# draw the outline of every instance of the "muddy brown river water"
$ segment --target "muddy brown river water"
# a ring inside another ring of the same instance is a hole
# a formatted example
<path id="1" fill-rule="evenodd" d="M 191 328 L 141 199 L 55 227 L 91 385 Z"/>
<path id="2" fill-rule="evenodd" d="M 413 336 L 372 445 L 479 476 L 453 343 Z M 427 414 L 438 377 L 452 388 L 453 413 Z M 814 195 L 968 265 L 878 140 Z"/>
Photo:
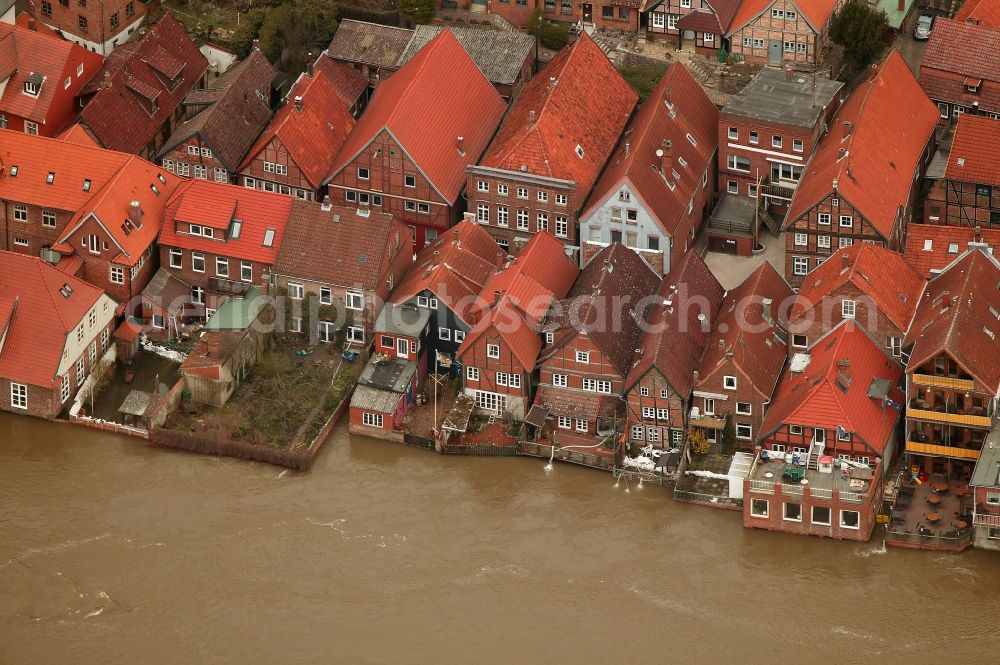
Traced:
<path id="1" fill-rule="evenodd" d="M 1000 663 L 1000 555 L 978 552 L 954 555 L 882 549 L 879 540 L 862 545 L 744 530 L 734 513 L 676 504 L 660 488 L 618 488 L 607 474 L 562 464 L 546 474 L 539 460 L 451 458 L 383 442 L 352 438 L 340 427 L 310 473 L 292 473 L 261 464 L 158 450 L 127 438 L 0 414 L 0 664 L 19 663 L 805 663 Z"/>

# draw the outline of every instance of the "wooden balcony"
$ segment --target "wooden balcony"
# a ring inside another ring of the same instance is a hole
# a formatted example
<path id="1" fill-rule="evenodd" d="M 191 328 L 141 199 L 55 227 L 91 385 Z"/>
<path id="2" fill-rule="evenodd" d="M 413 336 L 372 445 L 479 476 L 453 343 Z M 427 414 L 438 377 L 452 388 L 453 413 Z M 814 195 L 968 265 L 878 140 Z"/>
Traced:
<path id="1" fill-rule="evenodd" d="M 974 381 L 970 380 L 951 377 L 931 375 L 918 373 L 914 373 L 910 375 L 912 383 L 916 385 L 927 386 L 951 389 L 967 391 L 971 391 L 975 389 Z"/>
<path id="2" fill-rule="evenodd" d="M 689 419 L 689 425 L 695 427 L 720 430 L 724 428 L 725 424 L 725 419 L 721 417 L 717 417 L 713 415 L 701 415 L 696 417 L 692 415 Z"/>
<path id="3" fill-rule="evenodd" d="M 982 428 L 989 429 L 992 424 L 992 420 L 989 416 L 958 413 L 949 413 L 923 409 L 908 407 L 906 411 L 906 418 L 927 421 Z"/>
<path id="4" fill-rule="evenodd" d="M 906 452 L 937 457 L 945 457 L 975 460 L 979 458 L 980 454 L 979 450 L 940 445 L 936 444 L 906 441 Z"/>

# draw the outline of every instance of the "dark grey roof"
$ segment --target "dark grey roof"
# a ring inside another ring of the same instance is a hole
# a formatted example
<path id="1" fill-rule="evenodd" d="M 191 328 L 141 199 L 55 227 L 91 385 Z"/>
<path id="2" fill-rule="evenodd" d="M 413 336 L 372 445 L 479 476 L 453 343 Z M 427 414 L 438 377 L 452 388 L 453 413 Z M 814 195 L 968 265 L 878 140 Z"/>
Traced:
<path id="1" fill-rule="evenodd" d="M 394 68 L 399 57 L 406 47 L 414 31 L 402 28 L 346 19 L 341 22 L 328 48 L 328 55 L 334 59 L 365 64 L 376 67 L 385 67 Z"/>
<path id="2" fill-rule="evenodd" d="M 402 335 L 408 337 L 419 337 L 428 323 L 431 313 L 428 308 L 419 307 L 411 303 L 405 303 L 401 305 L 385 304 L 375 323 L 374 330 L 379 333 Z"/>
<path id="3" fill-rule="evenodd" d="M 781 70 L 764 68 L 739 94 L 733 96 L 722 112 L 755 119 L 811 128 L 815 125 L 823 110 L 835 97 L 843 86 L 841 82 L 796 72 L 789 74 Z"/>
<path id="4" fill-rule="evenodd" d="M 358 381 L 359 386 L 363 385 L 403 394 L 416 371 L 416 364 L 399 358 L 394 358 L 376 363 L 373 357 L 365 367 Z"/>
<path id="5" fill-rule="evenodd" d="M 981 453 L 977 462 L 969 484 L 978 487 L 995 487 L 1000 486 L 1000 421 L 993 426 L 984 443 Z"/>
<path id="6" fill-rule="evenodd" d="M 427 25 L 418 25 L 405 49 L 396 63 L 397 67 L 402 66 L 444 29 L 450 30 L 487 79 L 493 84 L 512 84 L 517 81 L 522 66 L 534 47 L 535 41 L 531 36 L 520 32 L 510 32 L 497 30 L 490 27 L 450 27 Z"/>

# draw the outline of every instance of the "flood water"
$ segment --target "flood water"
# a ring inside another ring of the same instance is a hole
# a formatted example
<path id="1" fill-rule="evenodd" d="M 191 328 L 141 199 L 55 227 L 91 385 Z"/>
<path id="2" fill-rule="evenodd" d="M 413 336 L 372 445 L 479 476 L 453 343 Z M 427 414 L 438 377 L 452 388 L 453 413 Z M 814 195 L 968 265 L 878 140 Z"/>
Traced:
<path id="1" fill-rule="evenodd" d="M 978 552 L 954 555 L 882 549 L 878 540 L 862 545 L 744 530 L 736 513 L 672 503 L 662 488 L 618 488 L 606 473 L 559 464 L 547 474 L 542 460 L 444 457 L 394 444 L 350 437 L 342 425 L 309 473 L 293 473 L 262 464 L 153 449 L 136 440 L 0 413 L 0 663 L 664 663 L 997 663 L 1000 649 L 1000 555 Z"/>

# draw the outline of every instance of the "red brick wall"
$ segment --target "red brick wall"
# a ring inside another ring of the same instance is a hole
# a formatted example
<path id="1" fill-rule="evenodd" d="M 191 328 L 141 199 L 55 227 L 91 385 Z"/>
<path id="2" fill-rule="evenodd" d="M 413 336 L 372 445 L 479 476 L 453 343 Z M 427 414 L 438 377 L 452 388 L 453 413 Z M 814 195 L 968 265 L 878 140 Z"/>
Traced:
<path id="1" fill-rule="evenodd" d="M 533 367 L 526 368 L 520 364 L 505 339 L 493 327 L 478 336 L 474 343 L 466 347 L 457 359 L 466 367 L 464 384 L 468 389 L 481 390 L 517 397 L 522 397 L 529 401 L 531 396 L 530 378 Z M 498 385 L 496 376 L 498 372 L 518 375 L 520 379 L 520 388 Z M 495 344 L 499 346 L 499 358 L 488 358 L 487 353 L 487 344 Z M 469 380 L 467 367 L 479 368 L 479 380 Z"/>
<path id="2" fill-rule="evenodd" d="M 789 354 L 805 352 L 805 348 L 795 345 L 795 335 L 806 335 L 809 347 L 843 321 L 843 300 L 855 300 L 855 314 L 854 321 L 868 332 L 873 339 L 888 352 L 891 348 L 886 337 L 890 336 L 902 339 L 905 335 L 906 330 L 901 330 L 855 285 L 848 283 L 832 291 L 818 303 L 814 303 L 814 309 L 790 323 L 788 342 Z"/>
<path id="3" fill-rule="evenodd" d="M 670 448 L 672 444 L 671 437 L 671 430 L 684 431 L 687 422 L 688 396 L 679 395 L 659 372 L 654 369 L 646 373 L 634 387 L 627 393 L 627 419 L 626 423 L 629 440 L 641 446 L 650 443 L 658 447 Z M 668 420 L 644 418 L 642 414 L 643 407 L 659 409 L 668 409 Z M 632 427 L 640 424 L 644 426 L 643 439 L 632 438 Z M 659 428 L 659 441 L 649 441 L 648 430 L 651 427 Z M 644 387 L 648 394 L 644 396 L 641 392 Z M 665 390 L 666 397 L 661 396 Z"/>
<path id="4" fill-rule="evenodd" d="M 881 496 L 881 481 L 877 485 L 874 492 L 870 491 L 862 503 L 841 501 L 836 489 L 831 499 L 811 496 L 809 488 L 805 489 L 803 495 L 782 493 L 781 482 L 775 483 L 774 494 L 750 491 L 750 480 L 744 480 L 744 488 L 743 523 L 746 528 L 758 528 L 796 534 L 821 536 L 840 539 L 867 541 L 874 525 L 876 508 L 875 497 Z M 830 508 L 830 525 L 812 524 L 812 506 Z M 859 512 L 859 528 L 841 527 L 841 510 Z M 784 503 L 797 504 L 801 506 L 800 521 L 784 520 Z M 755 500 L 768 502 L 767 518 L 752 515 Z"/>
<path id="5" fill-rule="evenodd" d="M 804 167 L 813 151 L 823 122 L 821 118 L 816 127 L 811 129 L 753 119 L 728 113 L 721 113 L 719 122 L 718 189 L 719 193 L 728 193 L 728 181 L 736 181 L 738 185 L 738 196 L 748 197 L 748 186 L 757 184 L 758 176 L 763 184 L 770 182 L 771 170 L 770 158 Z M 750 159 L 749 172 L 729 169 L 730 154 Z M 795 139 L 803 140 L 803 152 L 793 151 Z M 781 136 L 782 148 L 774 148 L 772 142 L 774 136 Z M 750 131 L 757 131 L 759 141 L 754 145 L 750 141 Z M 729 128 L 736 128 L 738 135 L 736 139 L 729 139 Z"/>
<path id="6" fill-rule="evenodd" d="M 305 192 L 307 200 L 317 200 L 320 183 L 315 187 L 309 182 L 283 144 L 278 138 L 273 138 L 259 153 L 239 174 L 237 185 L 248 186 L 247 178 L 253 178 L 255 188 L 295 195 L 295 189 Z M 265 162 L 281 165 L 285 167 L 287 172 L 284 176 L 271 172 L 265 172 L 264 167 Z M 275 184 L 272 190 L 265 186 L 264 181 Z M 282 190 L 281 184 L 293 190 L 289 192 Z"/>
<path id="7" fill-rule="evenodd" d="M 46 208 L 39 206 L 25 204 L 27 211 L 27 222 L 15 220 L 14 215 L 14 206 L 20 203 L 15 201 L 0 200 L 0 219 L 5 232 L 0 239 L 0 247 L 7 250 L 37 256 L 43 247 L 50 247 L 54 244 L 71 220 L 75 212 Z M 56 227 L 42 226 L 42 215 L 46 209 L 56 214 Z M 14 243 L 15 238 L 22 239 L 28 242 L 27 246 Z"/>
<path id="8" fill-rule="evenodd" d="M 543 362 L 540 369 L 539 384 L 548 384 L 547 392 L 554 390 L 559 391 L 565 390 L 569 394 L 581 394 L 587 396 L 599 395 L 603 398 L 617 400 L 617 396 L 622 394 L 624 379 L 593 341 L 584 332 L 579 332 L 574 337 L 557 349 L 555 353 Z M 612 382 L 610 395 L 582 391 L 584 377 Z M 569 414 L 553 412 L 553 416 L 569 416 L 586 419 L 590 425 L 589 434 L 596 433 L 595 422 L 598 417 L 598 413 L 586 414 Z M 552 388 L 552 378 L 555 373 L 567 375 L 567 385 L 565 389 Z M 589 363 L 585 364 L 576 360 L 576 351 L 589 352 Z M 555 333 L 555 343 L 560 344 L 563 338 L 574 331 L 563 329 Z M 547 353 L 543 347 L 542 355 Z M 619 402 L 618 409 L 622 410 Z"/>
<path id="9" fill-rule="evenodd" d="M 158 267 L 156 251 L 152 244 L 140 254 L 142 264 L 138 269 L 134 277 L 130 277 L 130 266 L 118 263 L 113 263 L 113 259 L 121 253 L 115 242 L 92 217 L 88 217 L 79 228 L 67 239 L 75 254 L 83 259 L 83 266 L 78 276 L 90 283 L 105 290 L 109 295 L 120 303 L 128 303 L 132 298 L 136 298 L 136 311 L 139 310 L 138 298 Z M 93 253 L 83 245 L 84 237 L 97 236 L 100 243 L 100 253 Z M 112 283 L 110 273 L 112 265 L 122 268 L 124 274 L 122 284 Z M 140 262 L 137 257 L 136 266 Z"/>
<path id="10" fill-rule="evenodd" d="M 195 272 L 192 267 L 192 251 L 187 249 L 181 249 L 181 268 L 175 268 L 170 266 L 169 246 L 160 244 L 160 264 L 173 274 L 193 287 L 198 285 L 208 293 L 212 291 L 210 287 L 210 278 L 216 276 L 216 258 L 220 257 L 229 259 L 228 277 L 222 278 L 240 282 L 241 265 L 242 259 L 234 258 L 223 253 L 203 253 L 205 260 L 205 272 Z M 248 284 L 259 285 L 265 272 L 270 272 L 271 264 L 257 261 L 250 261 L 253 273 L 253 278 Z M 225 250 L 225 244 L 220 242 L 220 250 Z M 207 307 L 214 308 L 212 303 L 206 301 Z"/>
<path id="11" fill-rule="evenodd" d="M 732 26 L 735 30 L 731 37 L 731 51 L 742 56 L 745 62 L 767 64 L 769 55 L 768 48 L 770 40 L 776 40 L 782 43 L 781 54 L 782 61 L 786 61 L 815 63 L 826 43 L 829 24 L 814 28 L 808 23 L 797 5 L 789 0 L 777 0 L 765 8 L 761 15 L 744 26 Z M 772 9 L 795 12 L 797 17 L 793 20 L 772 18 Z M 763 46 L 744 46 L 744 38 L 763 40 Z M 795 52 L 784 52 L 784 42 L 796 42 Z"/>
<path id="12" fill-rule="evenodd" d="M 729 398 L 725 400 L 714 399 L 714 416 L 722 419 L 728 415 L 733 423 L 735 436 L 738 424 L 749 425 L 751 429 L 751 437 L 747 439 L 736 438 L 736 446 L 742 449 L 752 448 L 756 439 L 760 432 L 765 406 L 771 395 L 763 397 L 757 388 L 766 391 L 771 390 L 773 386 L 755 386 L 743 371 L 739 369 L 732 359 L 727 359 L 710 374 L 695 386 L 695 391 L 725 395 Z M 693 396 L 691 406 L 699 408 L 700 413 L 705 415 L 705 397 Z M 737 413 L 737 402 L 750 403 L 751 415 L 742 415 Z M 736 376 L 736 390 L 730 390 L 725 387 L 725 376 Z"/>
<path id="13" fill-rule="evenodd" d="M 229 171 L 225 164 L 220 160 L 211 146 L 203 141 L 200 136 L 196 135 L 189 140 L 179 145 L 162 155 L 160 161 L 166 170 L 186 177 L 199 178 L 219 182 L 216 178 L 215 168 L 227 169 L 224 182 L 228 183 L 233 181 L 235 174 Z M 196 168 L 205 168 L 204 175 L 196 174 Z M 201 153 L 206 149 L 211 157 Z M 197 154 L 188 153 L 189 148 Z"/>
<path id="14" fill-rule="evenodd" d="M 70 40 L 74 42 L 73 35 L 91 42 L 101 43 L 109 41 L 118 36 L 119 43 L 123 43 L 129 39 L 128 34 L 123 34 L 127 27 L 146 15 L 146 4 L 138 0 L 69 0 L 65 4 L 60 0 L 50 0 L 51 15 L 46 14 L 41 0 L 34 4 L 34 15 L 43 22 L 65 32 Z M 87 21 L 86 31 L 80 28 L 79 17 L 85 17 Z M 117 13 L 118 28 L 111 27 L 112 16 Z"/>
<path id="15" fill-rule="evenodd" d="M 831 256 L 839 247 L 840 238 L 851 238 L 853 245 L 868 240 L 884 246 L 888 245 L 886 239 L 842 196 L 835 196 L 831 193 L 790 224 L 784 234 L 786 253 L 785 278 L 793 288 L 798 288 L 804 280 L 804 276 L 794 274 L 795 257 L 803 257 L 808 259 L 808 270 L 812 271 L 817 265 Z M 839 219 L 842 216 L 852 216 L 854 226 L 841 228 Z M 807 233 L 807 245 L 795 244 L 796 233 Z M 830 237 L 830 248 L 822 248 L 818 246 L 820 236 Z M 830 214 L 830 223 L 826 225 L 819 224 L 819 214 Z M 835 198 L 839 202 L 836 207 L 831 204 Z"/>

